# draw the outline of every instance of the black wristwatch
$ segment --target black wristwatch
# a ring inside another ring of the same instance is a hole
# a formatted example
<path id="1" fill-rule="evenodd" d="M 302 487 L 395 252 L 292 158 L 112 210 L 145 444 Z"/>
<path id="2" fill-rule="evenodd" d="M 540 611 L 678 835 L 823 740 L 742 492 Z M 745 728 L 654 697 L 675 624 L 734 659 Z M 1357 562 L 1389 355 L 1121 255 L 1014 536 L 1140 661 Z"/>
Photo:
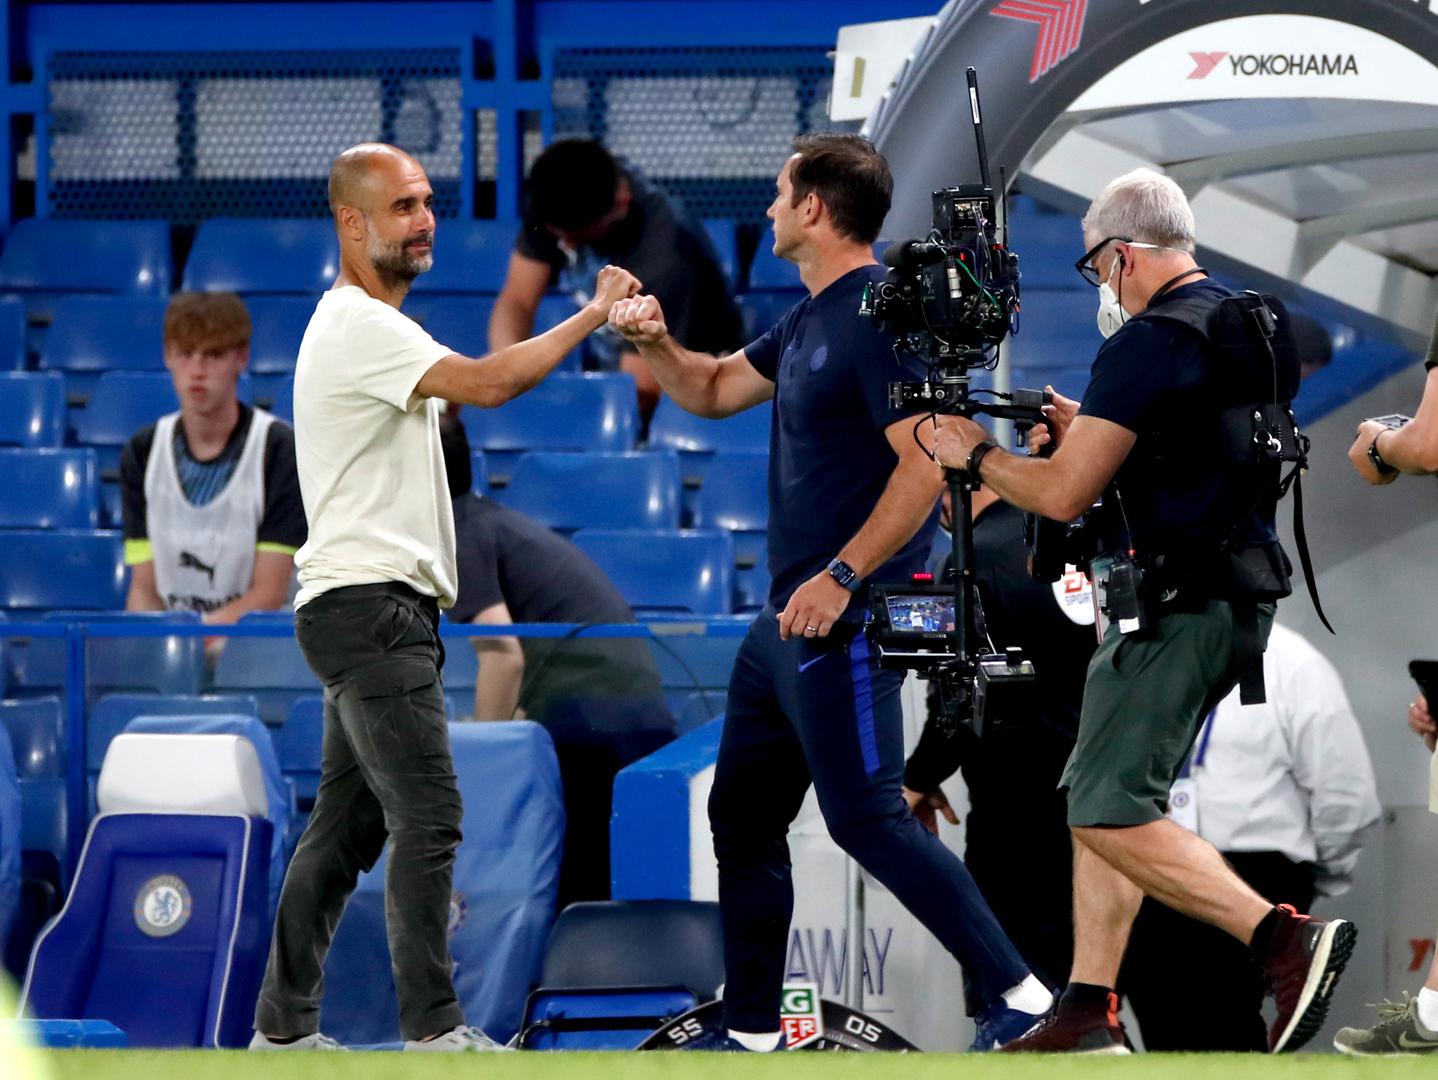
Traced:
<path id="1" fill-rule="evenodd" d="M 992 440 L 984 440 L 977 444 L 971 451 L 966 463 L 964 471 L 975 481 L 979 480 L 979 468 L 983 458 L 990 452 L 999 448 Z"/>
<path id="2" fill-rule="evenodd" d="M 846 563 L 835 557 L 827 566 L 827 571 L 834 580 L 850 593 L 857 592 L 862 582 L 855 570 Z"/>
<path id="3" fill-rule="evenodd" d="M 1396 474 L 1399 470 L 1382 459 L 1378 447 L 1378 436 L 1375 436 L 1367 452 L 1368 458 L 1380 476 L 1390 476 Z"/>

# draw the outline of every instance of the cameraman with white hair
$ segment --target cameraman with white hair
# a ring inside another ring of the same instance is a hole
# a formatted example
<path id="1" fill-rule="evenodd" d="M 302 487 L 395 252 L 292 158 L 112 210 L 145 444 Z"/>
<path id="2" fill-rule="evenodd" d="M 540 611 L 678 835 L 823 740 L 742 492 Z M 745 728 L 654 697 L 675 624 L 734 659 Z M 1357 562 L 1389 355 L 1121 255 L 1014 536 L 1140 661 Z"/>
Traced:
<path id="1" fill-rule="evenodd" d="M 1083 221 L 1085 252 L 1075 269 L 1099 291 L 1099 324 L 1104 336 L 1082 404 L 1056 396 L 1048 424 L 1035 427 L 1030 449 L 1054 442 L 1051 458 L 1002 453 L 972 421 L 956 418 L 937 435 L 934 453 L 942 466 L 962 469 L 1017 507 L 1066 523 L 1084 515 L 1095 583 L 1103 591 L 1110 624 L 1088 670 L 1076 746 L 1061 780 L 1074 840 L 1075 958 L 1068 987 L 1053 1013 L 1007 1050 L 1126 1053 L 1113 990 L 1132 923 L 1144 894 L 1221 928 L 1251 947 L 1278 1007 L 1269 1050 L 1293 1050 L 1315 1034 L 1354 941 L 1355 929 L 1343 919 L 1317 920 L 1272 904 L 1243 882 L 1210 844 L 1164 817 L 1170 792 L 1206 715 L 1238 684 L 1247 700 L 1262 700 L 1262 655 L 1277 599 L 1291 591 L 1274 523 L 1282 457 L 1258 457 L 1254 447 L 1298 447 L 1286 405 L 1298 382 L 1297 360 L 1285 313 L 1273 299 L 1234 293 L 1209 279 L 1196 261 L 1194 216 L 1181 189 L 1168 178 L 1142 168 L 1112 181 L 1095 199 Z M 1174 958 L 1175 993 L 1182 993 L 1182 958 Z"/>

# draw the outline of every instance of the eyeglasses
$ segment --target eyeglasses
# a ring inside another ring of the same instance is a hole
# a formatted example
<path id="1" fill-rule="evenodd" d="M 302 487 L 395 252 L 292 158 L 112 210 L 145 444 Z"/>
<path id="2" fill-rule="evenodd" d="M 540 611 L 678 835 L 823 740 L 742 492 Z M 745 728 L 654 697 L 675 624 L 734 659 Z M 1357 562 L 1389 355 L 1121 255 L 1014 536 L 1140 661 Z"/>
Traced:
<path id="1" fill-rule="evenodd" d="M 1082 256 L 1074 265 L 1075 269 L 1086 282 L 1095 287 L 1102 285 L 1102 278 L 1099 270 L 1093 261 L 1095 260 L 1104 247 L 1113 242 L 1125 243 L 1133 248 L 1152 250 L 1166 250 L 1164 246 L 1132 240 L 1119 236 L 1110 236 L 1101 241 Z"/>

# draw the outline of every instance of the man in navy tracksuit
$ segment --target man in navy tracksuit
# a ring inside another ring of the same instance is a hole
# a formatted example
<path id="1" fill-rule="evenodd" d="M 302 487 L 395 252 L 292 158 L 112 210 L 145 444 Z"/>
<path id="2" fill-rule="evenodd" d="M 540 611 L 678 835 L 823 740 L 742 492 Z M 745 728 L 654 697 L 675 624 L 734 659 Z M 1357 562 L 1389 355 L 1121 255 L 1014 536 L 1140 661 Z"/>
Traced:
<path id="1" fill-rule="evenodd" d="M 669 336 L 658 300 L 646 295 L 615 305 L 609 322 L 636 346 L 674 401 L 700 416 L 724 417 L 772 398 L 775 403 L 769 483 L 770 601 L 749 631 L 736 659 L 709 810 L 718 862 L 726 960 L 725 1011 L 729 1049 L 770 1050 L 778 1046 L 780 996 L 793 893 L 786 833 L 812 781 L 832 838 L 907 906 L 959 961 L 981 990 L 978 1045 L 986 1049 L 1021 1033 L 1052 1000 L 1007 939 L 962 862 L 914 819 L 902 800 L 901 674 L 876 667 L 862 631 L 869 581 L 903 583 L 925 566 L 944 477 L 912 437 L 915 418 L 889 408 L 888 383 L 921 377 L 923 369 L 897 359 L 891 342 L 857 313 L 865 286 L 883 279 L 871 248 L 889 208 L 892 180 L 886 162 L 865 139 L 847 135 L 802 136 L 780 174 L 771 208 L 775 253 L 796 263 L 810 295 L 746 349 L 723 358 L 686 351 Z"/>

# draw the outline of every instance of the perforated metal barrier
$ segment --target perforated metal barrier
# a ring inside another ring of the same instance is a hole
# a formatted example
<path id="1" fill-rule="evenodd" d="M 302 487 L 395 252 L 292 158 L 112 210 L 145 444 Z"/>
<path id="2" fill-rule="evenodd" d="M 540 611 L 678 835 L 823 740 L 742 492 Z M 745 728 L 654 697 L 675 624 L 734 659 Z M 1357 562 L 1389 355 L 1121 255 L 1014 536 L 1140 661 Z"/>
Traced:
<path id="1" fill-rule="evenodd" d="M 773 180 L 790 152 L 794 135 L 828 128 L 827 99 L 833 69 L 824 49 L 771 47 L 721 48 L 573 49 L 556 52 L 552 88 L 554 136 L 592 136 L 642 170 L 648 177 L 682 200 L 695 217 L 759 222 L 773 197 Z"/>
<path id="2" fill-rule="evenodd" d="M 267 52 L 60 52 L 50 58 L 47 104 L 50 133 L 47 196 L 50 213 L 58 217 L 167 219 L 184 225 L 212 217 L 318 217 L 327 214 L 326 180 L 334 155 L 357 142 L 379 139 L 412 151 L 428 170 L 440 216 L 459 213 L 462 142 L 460 58 L 457 48 Z"/>

